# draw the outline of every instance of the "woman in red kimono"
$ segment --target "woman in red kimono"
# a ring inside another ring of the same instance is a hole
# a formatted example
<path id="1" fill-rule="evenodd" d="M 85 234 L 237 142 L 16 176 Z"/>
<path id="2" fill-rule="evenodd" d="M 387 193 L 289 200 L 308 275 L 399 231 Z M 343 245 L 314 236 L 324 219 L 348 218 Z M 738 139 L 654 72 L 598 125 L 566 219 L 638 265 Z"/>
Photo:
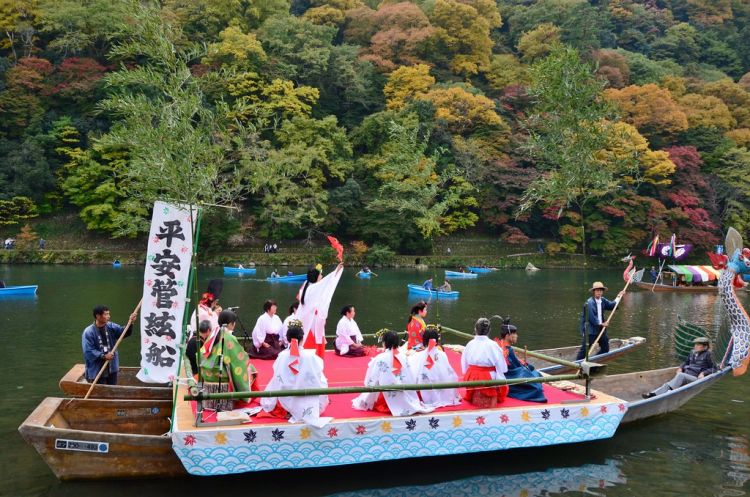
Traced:
<path id="1" fill-rule="evenodd" d="M 423 334 L 426 328 L 426 324 L 424 320 L 427 314 L 427 303 L 423 301 L 420 301 L 411 308 L 411 315 L 407 325 L 408 349 L 416 348 L 418 349 L 423 348 Z"/>

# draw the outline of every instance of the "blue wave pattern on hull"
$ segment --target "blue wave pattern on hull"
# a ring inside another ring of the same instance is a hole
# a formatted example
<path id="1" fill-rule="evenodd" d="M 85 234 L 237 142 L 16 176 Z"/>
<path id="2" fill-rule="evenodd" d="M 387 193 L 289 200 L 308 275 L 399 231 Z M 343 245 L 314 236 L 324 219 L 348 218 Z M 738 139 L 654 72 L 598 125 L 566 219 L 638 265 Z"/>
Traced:
<path id="1" fill-rule="evenodd" d="M 320 467 L 440 455 L 446 455 L 582 442 L 608 438 L 614 435 L 624 413 L 614 413 L 571 422 L 557 421 L 482 428 L 467 428 L 442 431 L 367 436 L 338 440 L 321 440 L 291 443 L 282 441 L 241 446 L 223 446 L 207 448 L 194 448 L 174 445 L 174 450 L 189 473 L 195 475 L 219 475 L 287 468 Z"/>

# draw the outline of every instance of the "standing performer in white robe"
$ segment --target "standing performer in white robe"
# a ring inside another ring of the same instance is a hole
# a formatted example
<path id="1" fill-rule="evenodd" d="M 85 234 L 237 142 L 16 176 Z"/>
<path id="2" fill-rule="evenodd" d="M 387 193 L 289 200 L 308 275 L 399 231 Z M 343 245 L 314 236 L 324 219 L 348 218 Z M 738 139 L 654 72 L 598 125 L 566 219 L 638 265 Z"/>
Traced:
<path id="1" fill-rule="evenodd" d="M 316 388 L 328 388 L 328 383 L 323 371 L 323 361 L 311 350 L 305 350 L 298 344 L 303 335 L 301 322 L 294 320 L 290 322 L 287 337 L 291 347 L 280 352 L 273 366 L 273 377 L 266 387 L 265 391 L 294 390 Z M 288 418 L 291 423 L 303 422 L 312 426 L 321 427 L 330 422 L 333 418 L 320 416 L 330 402 L 327 395 L 317 396 L 283 397 L 261 398 L 262 409 L 274 417 Z"/>
<path id="2" fill-rule="evenodd" d="M 365 379 L 364 386 L 371 387 L 408 384 L 415 384 L 416 381 L 408 365 L 406 356 L 400 352 L 398 348 L 400 340 L 396 332 L 389 330 L 383 336 L 385 351 L 372 359 L 369 364 Z M 352 401 L 353 408 L 359 410 L 372 410 L 385 413 L 389 413 L 395 416 L 407 416 L 416 413 L 428 413 L 435 410 L 420 401 L 416 391 L 387 391 L 385 392 L 362 393 Z"/>
<path id="3" fill-rule="evenodd" d="M 462 354 L 462 369 L 464 374 L 463 381 L 481 381 L 505 379 L 504 373 L 509 369 L 502 350 L 498 344 L 490 339 L 488 335 L 490 331 L 490 320 L 481 317 L 475 324 L 475 337 L 468 342 Z M 478 407 L 494 407 L 505 400 L 509 390 L 507 385 L 497 387 L 473 388 L 467 388 L 463 398 Z"/>
<path id="4" fill-rule="evenodd" d="M 437 331 L 428 329 L 424 333 L 423 338 L 425 349 L 409 357 L 409 365 L 417 383 L 432 384 L 439 383 L 458 382 L 458 376 L 451 365 L 447 356 L 436 344 L 439 336 Z M 436 390 L 423 390 L 419 391 L 422 400 L 425 405 L 435 408 L 461 404 L 461 398 L 456 388 Z"/>
<path id="5" fill-rule="evenodd" d="M 322 265 L 308 271 L 307 280 L 300 289 L 298 296 L 300 304 L 297 310 L 297 316 L 303 324 L 304 336 L 302 343 L 304 347 L 315 352 L 319 357 L 324 358 L 326 340 L 325 335 L 325 325 L 330 304 L 337 285 L 343 272 L 343 265 L 341 262 L 332 273 L 322 279 Z"/>
<path id="6" fill-rule="evenodd" d="M 283 345 L 280 334 L 283 327 L 283 323 L 276 313 L 277 305 L 275 301 L 271 300 L 267 300 L 263 307 L 264 313 L 259 316 L 252 332 L 252 339 L 253 343 L 247 352 L 252 358 L 274 360 L 283 348 Z"/>
<path id="7" fill-rule="evenodd" d="M 363 337 L 354 317 L 357 311 L 353 305 L 347 305 L 342 308 L 341 313 L 342 316 L 338 323 L 336 331 L 335 348 L 336 354 L 341 356 L 356 357 L 361 357 L 366 355 L 366 351 L 362 345 Z"/>

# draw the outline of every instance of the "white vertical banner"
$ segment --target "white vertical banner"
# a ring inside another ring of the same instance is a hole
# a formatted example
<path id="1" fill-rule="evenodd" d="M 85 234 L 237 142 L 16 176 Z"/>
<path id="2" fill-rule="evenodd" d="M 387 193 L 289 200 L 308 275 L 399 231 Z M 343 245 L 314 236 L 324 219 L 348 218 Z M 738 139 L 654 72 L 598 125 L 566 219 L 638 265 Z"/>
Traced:
<path id="1" fill-rule="evenodd" d="M 186 309 L 186 297 L 193 246 L 194 220 L 197 216 L 197 209 L 193 208 L 193 218 L 189 208 L 158 201 L 154 205 L 152 222 L 148 242 L 140 323 L 141 329 L 141 368 L 137 376 L 140 381 L 152 383 L 161 383 L 173 381 L 177 374 L 180 354 L 178 349 L 182 339 L 183 316 Z"/>

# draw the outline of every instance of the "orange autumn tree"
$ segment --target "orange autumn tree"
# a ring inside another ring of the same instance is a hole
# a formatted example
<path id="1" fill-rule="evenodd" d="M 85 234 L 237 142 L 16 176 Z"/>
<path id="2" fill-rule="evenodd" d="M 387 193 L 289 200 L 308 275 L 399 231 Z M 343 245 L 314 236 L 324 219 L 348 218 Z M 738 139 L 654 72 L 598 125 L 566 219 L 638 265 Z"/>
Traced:
<path id="1" fill-rule="evenodd" d="M 726 104 L 720 99 L 713 96 L 690 93 L 679 99 L 679 104 L 687 117 L 690 128 L 704 127 L 725 130 L 731 129 L 735 127 L 737 123 Z"/>
<path id="2" fill-rule="evenodd" d="M 385 86 L 383 91 L 386 98 L 386 105 L 388 109 L 398 110 L 402 108 L 411 100 L 424 96 L 435 83 L 435 78 L 429 74 L 430 69 L 427 65 L 421 64 L 413 66 L 404 66 L 400 67 L 391 73 Z"/>
<path id="3" fill-rule="evenodd" d="M 688 120 L 686 114 L 673 98 L 669 90 L 661 88 L 654 84 L 648 84 L 641 86 L 633 85 L 620 89 L 608 89 L 604 91 L 605 98 L 617 105 L 621 112 L 624 121 L 636 127 L 640 131 L 648 135 L 657 134 L 673 134 L 686 130 L 688 126 Z"/>

